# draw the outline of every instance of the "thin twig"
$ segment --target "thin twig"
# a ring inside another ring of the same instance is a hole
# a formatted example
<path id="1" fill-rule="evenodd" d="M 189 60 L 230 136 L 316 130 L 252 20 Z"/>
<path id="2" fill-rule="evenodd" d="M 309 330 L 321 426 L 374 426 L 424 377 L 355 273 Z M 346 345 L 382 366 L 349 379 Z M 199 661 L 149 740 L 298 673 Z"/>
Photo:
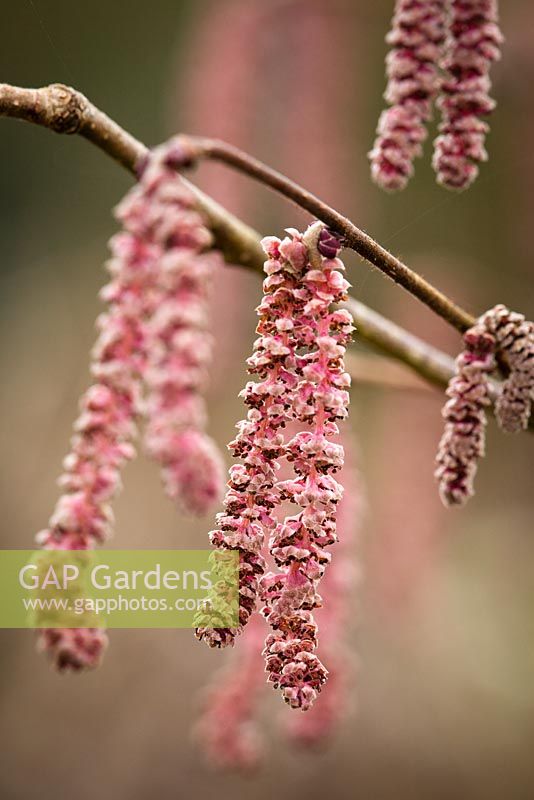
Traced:
<path id="1" fill-rule="evenodd" d="M 454 375 L 455 367 L 453 358 L 417 337 L 353 298 L 349 298 L 345 305 L 352 315 L 355 321 L 358 338 L 363 338 L 381 352 L 403 362 L 428 382 L 439 388 L 446 387 L 450 378 Z"/>
<path id="2" fill-rule="evenodd" d="M 456 371 L 454 359 L 353 298 L 351 296 L 344 305 L 351 313 L 355 321 L 358 339 L 364 339 L 383 354 L 394 358 L 409 367 L 418 375 L 437 388 L 445 389 Z M 490 381 L 490 395 L 493 404 L 501 391 L 499 381 Z M 531 420 L 529 431 L 534 432 L 534 420 Z"/>
<path id="3" fill-rule="evenodd" d="M 440 398 L 427 381 L 410 370 L 407 366 L 392 358 L 363 353 L 352 349 L 346 353 L 345 364 L 354 384 L 360 387 L 365 386 L 376 387 L 382 389 L 422 392 L 433 395 L 439 404 Z"/>
<path id="4" fill-rule="evenodd" d="M 348 219 L 314 195 L 285 176 L 234 146 L 218 140 L 196 137 L 183 136 L 182 139 L 190 151 L 198 158 L 209 158 L 226 164 L 263 183 L 286 197 L 324 223 L 336 234 L 340 237 L 344 245 L 349 247 L 430 308 L 462 333 L 476 323 L 475 318 L 451 300 L 444 294 L 398 259 Z"/>

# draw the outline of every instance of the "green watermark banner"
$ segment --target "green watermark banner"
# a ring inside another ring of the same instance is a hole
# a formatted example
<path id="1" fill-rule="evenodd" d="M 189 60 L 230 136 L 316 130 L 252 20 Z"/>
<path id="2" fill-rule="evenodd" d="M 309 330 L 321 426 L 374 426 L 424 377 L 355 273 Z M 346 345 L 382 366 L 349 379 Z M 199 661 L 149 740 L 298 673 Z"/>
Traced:
<path id="1" fill-rule="evenodd" d="M 188 628 L 197 626 L 211 628 L 235 627 L 238 623 L 239 551 L 189 550 L 105 550 L 78 551 L 56 550 L 0 550 L 0 628 Z"/>

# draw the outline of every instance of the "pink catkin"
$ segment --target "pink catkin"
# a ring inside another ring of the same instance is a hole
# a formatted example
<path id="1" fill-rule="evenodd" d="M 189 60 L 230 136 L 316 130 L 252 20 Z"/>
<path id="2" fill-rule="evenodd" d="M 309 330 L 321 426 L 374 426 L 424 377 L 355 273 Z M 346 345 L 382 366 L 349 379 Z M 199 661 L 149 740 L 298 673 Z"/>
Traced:
<path id="1" fill-rule="evenodd" d="M 235 629 L 198 626 L 197 637 L 215 648 L 231 645 L 247 623 L 256 605 L 260 579 L 266 569 L 262 555 L 266 533 L 273 530 L 277 523 L 274 510 L 284 499 L 276 484 L 276 476 L 281 458 L 287 454 L 282 430 L 295 413 L 293 407 L 300 378 L 299 371 L 305 368 L 305 362 L 295 356 L 299 344 L 295 332 L 295 323 L 304 313 L 313 314 L 315 308 L 333 301 L 328 299 L 335 290 L 342 297 L 347 285 L 340 273 L 333 269 L 322 271 L 316 268 L 309 280 L 318 282 L 317 296 L 312 296 L 310 287 L 301 284 L 309 267 L 307 246 L 296 231 L 291 231 L 291 237 L 282 242 L 274 237 L 266 238 L 262 243 L 269 258 L 265 264 L 264 297 L 258 309 L 259 321 L 253 355 L 248 360 L 249 372 L 258 376 L 259 381 L 248 383 L 241 394 L 250 409 L 246 419 L 237 424 L 238 436 L 228 445 L 234 456 L 244 463 L 231 467 L 224 512 L 216 516 L 219 528 L 211 532 L 210 539 L 215 548 L 240 550 L 239 626 Z M 315 226 L 316 237 L 322 250 L 333 258 L 339 249 L 339 243 L 321 226 Z M 350 314 L 339 310 L 332 318 L 332 324 L 338 327 L 335 335 L 343 336 L 351 327 Z M 311 376 L 298 396 L 301 407 L 304 402 L 302 393 L 313 391 Z M 322 267 L 323 260 L 314 241 L 314 258 L 318 267 Z M 306 443 L 295 440 L 290 458 L 294 460 L 296 451 Z M 324 347 L 334 346 L 335 340 L 325 335 L 322 340 Z M 311 335 L 301 322 L 299 337 Z M 339 402 L 342 395 L 333 391 L 331 401 Z M 332 375 L 332 380 L 347 381 L 348 377 Z M 329 445 L 329 450 L 339 456 L 335 445 Z M 313 374 L 312 356 L 307 373 Z"/>
<path id="2" fill-rule="evenodd" d="M 501 304 L 486 312 L 479 321 L 495 339 L 497 346 L 506 358 L 510 371 L 509 376 L 504 380 L 501 392 L 495 404 L 495 413 L 499 425 L 506 432 L 515 433 L 528 428 L 534 396 L 534 324 L 526 319 L 523 315 L 512 311 Z"/>
<path id="3" fill-rule="evenodd" d="M 110 501 L 121 487 L 120 470 L 135 454 L 132 442 L 136 435 L 136 418 L 140 409 L 140 379 L 145 353 L 145 319 L 150 310 L 150 291 L 154 285 L 157 268 L 157 249 L 139 240 L 130 232 L 125 231 L 113 237 L 110 243 L 112 258 L 107 264 L 112 280 L 101 292 L 110 309 L 97 320 L 100 334 L 93 351 L 91 371 L 97 381 L 82 397 L 80 415 L 74 427 L 75 433 L 71 441 L 71 450 L 64 462 L 64 472 L 58 482 L 64 491 L 50 520 L 49 528 L 39 534 L 37 540 L 45 549 L 90 549 L 104 542 L 111 534 L 112 515 Z M 77 670 L 98 666 L 106 645 L 105 633 L 95 629 L 48 629 L 39 633 L 39 646 L 47 652 L 59 670 Z M 116 215 L 123 221 L 120 207 Z"/>
<path id="4" fill-rule="evenodd" d="M 478 164 L 488 159 L 484 143 L 489 127 L 483 119 L 495 109 L 495 103 L 490 96 L 491 83 L 489 75 L 491 64 L 500 58 L 500 46 L 503 40 L 498 24 L 498 0 L 451 0 L 450 32 L 442 65 L 446 73 L 438 103 L 442 116 L 440 135 L 436 138 L 433 162 L 438 182 L 449 189 L 463 190 L 473 183 L 479 172 Z"/>
<path id="5" fill-rule="evenodd" d="M 179 147 L 178 139 L 156 152 L 136 192 L 129 197 L 128 214 L 144 217 L 144 206 L 150 226 L 139 230 L 139 235 L 153 240 L 160 250 L 157 289 L 157 305 L 147 327 L 147 335 L 149 344 L 145 371 L 147 428 L 145 434 L 145 446 L 149 455 L 161 465 L 163 482 L 167 494 L 185 511 L 204 515 L 220 497 L 223 480 L 223 462 L 216 445 L 205 432 L 207 417 L 203 393 L 211 360 L 212 342 L 208 327 L 209 294 L 213 275 L 221 266 L 222 259 L 217 251 L 211 249 L 212 237 L 196 208 L 194 196 L 177 178 L 172 166 L 173 149 Z"/>
<path id="6" fill-rule="evenodd" d="M 295 264 L 288 260 L 283 263 L 275 258 L 280 242 L 273 237 L 262 242 L 270 258 L 265 264 L 264 296 L 257 312 L 260 319 L 253 354 L 247 361 L 249 373 L 258 376 L 259 381 L 247 383 L 241 394 L 249 410 L 246 418 L 237 424 L 238 436 L 228 445 L 234 457 L 242 459 L 242 464 L 231 466 L 223 513 L 216 516 L 219 529 L 210 532 L 210 541 L 216 548 L 240 550 L 239 625 L 237 629 L 198 627 L 197 636 L 213 647 L 232 645 L 254 611 L 258 594 L 259 581 L 265 570 L 265 561 L 262 555 L 266 533 L 274 528 L 277 522 L 272 510 L 280 503 L 280 495 L 275 486 L 279 460 L 284 454 L 283 430 L 290 415 L 292 392 L 298 382 L 294 372 L 294 320 L 299 302 L 296 296 L 303 267 L 306 261 L 306 249 L 302 242 L 286 243 L 286 250 L 292 252 Z"/>
<path id="7" fill-rule="evenodd" d="M 437 467 L 435 475 L 438 480 L 441 499 L 446 506 L 463 505 L 474 493 L 474 481 L 479 459 L 485 455 L 485 431 L 487 423 L 486 410 L 490 403 L 488 375 L 495 367 L 495 339 L 479 322 L 464 334 L 465 349 L 456 360 L 456 373 L 449 383 L 447 394 L 449 398 L 442 411 L 446 422 L 444 433 L 440 442 L 436 461 Z"/>
<path id="8" fill-rule="evenodd" d="M 205 695 L 202 713 L 195 730 L 196 737 L 210 763 L 216 768 L 244 772 L 248 772 L 256 768 L 261 761 L 263 749 L 257 718 L 258 708 L 265 683 L 261 651 L 265 635 L 265 623 L 259 615 L 254 615 L 227 664 L 217 672 Z"/>
<path id="9" fill-rule="evenodd" d="M 343 448 L 330 440 L 338 434 L 337 421 L 347 416 L 349 377 L 344 369 L 343 356 L 353 328 L 350 315 L 343 311 L 331 311 L 331 304 L 342 301 L 349 285 L 342 276 L 343 264 L 335 257 L 341 246 L 319 222 L 302 235 L 290 229 L 290 238 L 265 240 L 264 245 L 269 256 L 267 267 L 283 291 L 273 304 L 278 309 L 274 325 L 267 333 L 287 329 L 289 334 L 283 341 L 284 355 L 293 380 L 287 380 L 285 404 L 291 413 L 289 417 L 308 427 L 295 434 L 285 446 L 284 455 L 293 466 L 296 479 L 280 482 L 276 487 L 281 499 L 301 507 L 301 511 L 277 524 L 270 540 L 270 552 L 281 572 L 265 576 L 262 583 L 263 612 L 272 629 L 266 641 L 264 651 L 268 679 L 291 707 L 309 710 L 327 678 L 327 671 L 315 653 L 318 629 L 311 611 L 320 606 L 317 586 L 331 557 L 326 548 L 336 541 L 336 506 L 342 495 L 342 488 L 332 476 L 343 465 Z M 287 316 L 283 302 L 287 293 L 291 298 L 291 317 Z"/>
<path id="10" fill-rule="evenodd" d="M 332 738 L 351 706 L 352 691 L 351 686 L 354 679 L 355 667 L 348 643 L 348 634 L 354 614 L 354 589 L 360 578 L 355 548 L 358 544 L 365 505 L 361 480 L 351 452 L 351 442 L 344 435 L 342 441 L 345 453 L 345 463 L 340 475 L 345 489 L 337 510 L 337 531 L 339 540 L 334 558 L 321 583 L 322 608 L 317 611 L 316 618 L 320 628 L 319 656 L 328 664 L 328 680 L 318 700 L 306 714 L 289 714 L 286 723 L 288 736 L 294 742 L 304 747 L 311 747 L 322 744 Z"/>
<path id="11" fill-rule="evenodd" d="M 426 124 L 432 116 L 432 105 L 440 87 L 439 65 L 446 31 L 446 0 L 397 0 L 391 30 L 386 40 L 392 48 L 386 60 L 388 85 L 384 96 L 390 107 L 381 114 L 377 130 L 377 138 L 370 155 L 372 177 L 379 186 L 387 190 L 399 190 L 405 188 L 414 171 L 413 160 L 422 154 L 422 144 L 427 136 Z"/>

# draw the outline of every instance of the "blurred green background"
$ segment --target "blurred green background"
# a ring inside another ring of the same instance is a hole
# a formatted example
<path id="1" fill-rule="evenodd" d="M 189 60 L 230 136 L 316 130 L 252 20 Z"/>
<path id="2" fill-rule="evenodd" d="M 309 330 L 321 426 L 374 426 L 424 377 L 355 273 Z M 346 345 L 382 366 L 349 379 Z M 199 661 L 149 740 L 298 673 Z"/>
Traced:
<path id="1" fill-rule="evenodd" d="M 464 511 L 444 512 L 432 481 L 433 457 L 440 433 L 440 393 L 370 389 L 355 383 L 351 427 L 359 443 L 368 509 L 358 555 L 367 578 L 355 603 L 353 645 L 361 663 L 354 690 L 356 706 L 329 747 L 312 754 L 292 751 L 272 724 L 285 710 L 275 693 L 266 689 L 264 718 L 271 737 L 264 767 L 251 779 L 211 773 L 190 733 L 198 713 L 200 692 L 222 659 L 182 631 L 113 631 L 103 668 L 86 676 L 57 676 L 35 652 L 30 632 L 1 631 L 0 795 L 7 800 L 64 797 L 141 800 L 184 795 L 229 798 L 246 791 L 259 797 L 406 798 L 531 798 L 534 792 L 532 749 L 534 734 L 534 540 L 532 534 L 532 443 L 529 436 L 505 437 L 490 424 L 487 456 L 479 472 L 476 497 Z M 428 144 L 408 190 L 400 196 L 384 195 L 370 182 L 366 157 L 382 105 L 384 42 L 393 0 L 257 0 L 138 1 L 2 0 L 1 81 L 35 87 L 56 81 L 72 84 L 147 144 L 157 144 L 179 129 L 228 137 L 320 193 L 396 253 L 476 313 L 500 301 L 532 317 L 533 134 L 534 8 L 530 0 L 509 0 L 502 4 L 504 59 L 494 70 L 494 93 L 500 105 L 491 122 L 490 161 L 469 193 L 451 196 L 434 183 Z M 78 397 L 88 383 L 88 364 L 108 239 L 116 228 L 110 210 L 132 183 L 128 175 L 88 143 L 10 120 L 0 120 L 1 185 L 0 196 L 0 335 L 1 547 L 28 548 L 52 511 Z M 231 269 L 219 279 L 215 323 L 220 350 L 211 391 L 211 430 L 221 444 L 229 440 L 242 409 L 236 395 L 244 379 L 243 360 L 250 348 L 260 287 L 258 279 Z M 141 456 L 127 471 L 124 491 L 116 504 L 116 547 L 202 547 L 212 522 L 181 519 L 161 492 L 157 470 Z M 376 272 L 348 256 L 354 295 L 455 354 L 460 338 Z M 214 166 L 201 169 L 197 181 L 263 233 L 275 233 L 306 218 L 283 201 Z"/>

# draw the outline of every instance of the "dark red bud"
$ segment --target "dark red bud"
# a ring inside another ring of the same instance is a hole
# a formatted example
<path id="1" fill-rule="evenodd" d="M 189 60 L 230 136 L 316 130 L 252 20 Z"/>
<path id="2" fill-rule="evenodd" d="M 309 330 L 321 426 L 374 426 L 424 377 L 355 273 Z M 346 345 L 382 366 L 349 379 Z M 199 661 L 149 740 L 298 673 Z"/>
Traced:
<path id="1" fill-rule="evenodd" d="M 341 242 L 325 227 L 320 233 L 317 247 L 322 256 L 328 259 L 332 259 L 335 258 L 342 248 Z"/>

